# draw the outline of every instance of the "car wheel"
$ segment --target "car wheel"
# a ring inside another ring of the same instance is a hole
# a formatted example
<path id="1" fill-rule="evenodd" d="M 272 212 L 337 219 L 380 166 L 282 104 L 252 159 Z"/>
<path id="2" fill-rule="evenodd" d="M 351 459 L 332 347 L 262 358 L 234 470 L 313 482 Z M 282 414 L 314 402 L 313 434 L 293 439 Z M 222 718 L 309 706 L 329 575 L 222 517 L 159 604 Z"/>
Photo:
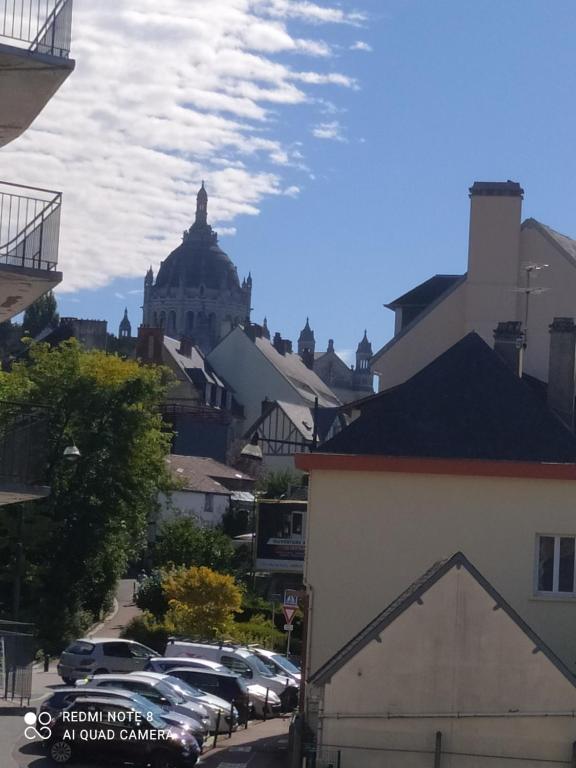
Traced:
<path id="1" fill-rule="evenodd" d="M 178 768 L 179 763 L 170 753 L 166 752 L 158 752 L 152 755 L 151 764 L 152 768 Z"/>
<path id="2" fill-rule="evenodd" d="M 55 763 L 64 764 L 71 761 L 73 755 L 71 743 L 63 739 L 57 739 L 50 745 L 49 752 L 51 758 Z"/>
<path id="3" fill-rule="evenodd" d="M 73 678 L 67 677 L 62 677 L 62 680 L 65 685 L 69 686 L 73 686 L 75 682 Z"/>

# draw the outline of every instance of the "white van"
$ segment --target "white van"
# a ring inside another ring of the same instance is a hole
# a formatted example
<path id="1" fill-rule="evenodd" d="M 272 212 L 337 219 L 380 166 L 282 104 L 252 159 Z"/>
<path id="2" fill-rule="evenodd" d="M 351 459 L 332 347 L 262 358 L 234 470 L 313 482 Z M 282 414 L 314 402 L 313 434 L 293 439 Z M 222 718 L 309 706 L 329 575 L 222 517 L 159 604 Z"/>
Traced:
<path id="1" fill-rule="evenodd" d="M 298 687 L 290 676 L 286 675 L 273 674 L 270 669 L 250 648 L 228 644 L 206 644 L 177 640 L 170 638 L 164 653 L 164 657 L 184 657 L 205 659 L 220 663 L 243 677 L 247 683 L 258 684 L 275 692 L 280 698 L 285 711 L 295 708 L 298 701 Z"/>

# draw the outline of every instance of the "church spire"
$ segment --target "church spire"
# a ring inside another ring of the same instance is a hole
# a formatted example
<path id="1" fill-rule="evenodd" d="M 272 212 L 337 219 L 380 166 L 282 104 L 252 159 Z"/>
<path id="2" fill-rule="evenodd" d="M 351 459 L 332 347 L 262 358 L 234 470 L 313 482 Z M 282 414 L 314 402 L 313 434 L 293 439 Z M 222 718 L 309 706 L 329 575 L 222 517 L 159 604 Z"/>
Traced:
<path id="1" fill-rule="evenodd" d="M 205 188 L 204 181 L 202 181 L 202 185 L 197 195 L 197 203 L 195 224 L 198 226 L 207 226 L 207 210 L 208 196 Z"/>

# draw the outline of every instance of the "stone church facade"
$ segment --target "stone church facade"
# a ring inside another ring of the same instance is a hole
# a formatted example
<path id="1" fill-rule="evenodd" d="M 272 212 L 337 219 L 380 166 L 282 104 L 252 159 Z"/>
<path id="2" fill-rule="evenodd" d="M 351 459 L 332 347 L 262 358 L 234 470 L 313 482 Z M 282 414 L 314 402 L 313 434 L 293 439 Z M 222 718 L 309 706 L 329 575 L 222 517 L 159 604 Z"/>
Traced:
<path id="1" fill-rule="evenodd" d="M 161 327 L 168 336 L 179 339 L 190 338 L 205 354 L 211 351 L 230 330 L 237 325 L 250 322 L 252 279 L 250 275 L 240 283 L 236 268 L 228 256 L 219 247 L 217 234 L 207 222 L 208 196 L 203 184 L 198 193 L 195 223 L 184 233 L 182 243 L 162 262 L 155 279 L 151 267 L 146 275 L 144 285 L 143 325 L 151 327 Z"/>

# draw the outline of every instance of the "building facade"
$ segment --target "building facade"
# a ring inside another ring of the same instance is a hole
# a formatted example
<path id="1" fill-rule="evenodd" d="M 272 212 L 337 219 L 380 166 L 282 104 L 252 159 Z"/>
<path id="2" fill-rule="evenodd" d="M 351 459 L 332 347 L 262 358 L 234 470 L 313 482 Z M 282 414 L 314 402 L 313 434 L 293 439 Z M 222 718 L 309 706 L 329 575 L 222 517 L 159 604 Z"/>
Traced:
<path id="1" fill-rule="evenodd" d="M 524 346 L 524 365 L 526 372 L 544 382 L 548 380 L 549 327 L 555 317 L 573 317 L 576 291 L 576 241 L 531 218 L 522 221 L 523 190 L 518 182 L 475 182 L 470 189 L 470 219 L 467 272 L 461 275 L 436 275 L 387 305 L 396 314 L 395 336 L 373 356 L 372 363 L 374 372 L 379 378 L 379 389 L 384 390 L 402 383 L 471 331 L 477 332 L 490 345 L 493 331 L 501 321 L 521 323 L 519 343 Z"/>
<path id="2" fill-rule="evenodd" d="M 198 193 L 195 223 L 184 233 L 182 244 L 163 261 L 155 278 L 151 267 L 146 275 L 144 285 L 143 323 L 146 327 L 160 327 L 170 336 L 177 339 L 188 337 L 205 353 L 210 352 L 231 329 L 249 319 L 251 307 L 252 279 L 250 275 L 240 283 L 236 268 L 227 255 L 219 247 L 217 234 L 207 222 L 208 196 L 203 184 Z"/>

